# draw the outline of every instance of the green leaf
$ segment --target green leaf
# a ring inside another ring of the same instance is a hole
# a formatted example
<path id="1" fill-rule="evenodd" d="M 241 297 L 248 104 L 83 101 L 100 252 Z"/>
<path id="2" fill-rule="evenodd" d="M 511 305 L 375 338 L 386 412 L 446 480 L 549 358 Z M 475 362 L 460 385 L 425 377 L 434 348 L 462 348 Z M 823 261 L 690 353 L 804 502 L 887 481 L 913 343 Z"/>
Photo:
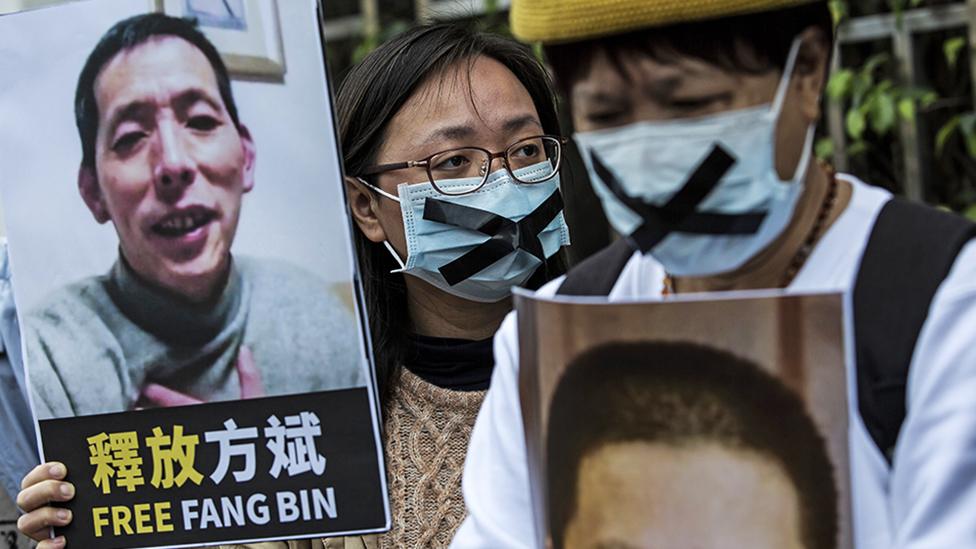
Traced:
<path id="1" fill-rule="evenodd" d="M 865 113 L 859 109 L 853 109 L 848 112 L 846 118 L 846 130 L 849 135 L 856 140 L 860 140 L 863 136 L 867 123 Z"/>
<path id="2" fill-rule="evenodd" d="M 967 42 L 966 38 L 962 37 L 954 37 L 945 41 L 943 45 L 943 51 L 947 62 L 950 68 L 955 69 L 959 58 L 960 54 L 966 46 Z"/>
<path id="3" fill-rule="evenodd" d="M 904 10 L 905 4 L 905 0 L 888 0 L 887 4 L 892 12 L 896 15 L 896 24 L 900 29 L 902 21 L 902 14 Z"/>
<path id="4" fill-rule="evenodd" d="M 903 18 L 905 10 L 909 7 L 914 8 L 919 6 L 926 0 L 888 0 L 888 4 L 891 10 L 896 15 L 896 24 L 899 29 L 901 29 L 903 25 Z"/>
<path id="5" fill-rule="evenodd" d="M 361 61 L 372 51 L 377 47 L 377 43 L 375 39 L 366 38 L 361 43 L 357 45 L 352 55 L 352 63 L 357 64 Z"/>
<path id="6" fill-rule="evenodd" d="M 854 71 L 850 69 L 842 69 L 832 75 L 827 85 L 826 90 L 829 97 L 836 100 L 842 99 L 850 93 L 855 76 Z"/>
<path id="7" fill-rule="evenodd" d="M 960 128 L 964 135 L 976 134 L 976 112 L 972 112 L 960 115 Z"/>
<path id="8" fill-rule="evenodd" d="M 898 101 L 898 111 L 903 120 L 910 122 L 914 122 L 916 115 L 916 108 L 915 101 L 909 98 L 903 98 Z"/>
<path id="9" fill-rule="evenodd" d="M 861 74 L 868 75 L 873 81 L 873 75 L 876 70 L 890 61 L 890 55 L 884 51 L 873 55 L 867 60 L 861 70 Z"/>
<path id="10" fill-rule="evenodd" d="M 533 53 L 535 57 L 540 64 L 545 65 L 545 59 L 544 50 L 543 46 L 541 42 L 535 42 L 532 47 Z"/>
<path id="11" fill-rule="evenodd" d="M 824 161 L 828 161 L 833 157 L 835 149 L 834 143 L 832 139 L 828 137 L 824 137 L 817 140 L 815 144 L 815 154 L 817 158 Z"/>
<path id="12" fill-rule="evenodd" d="M 968 153 L 972 158 L 976 158 L 976 113 L 970 113 L 960 116 L 959 129 L 965 140 Z"/>
<path id="13" fill-rule="evenodd" d="M 963 215 L 971 220 L 976 221 L 976 204 L 972 204 L 964 210 Z"/>
<path id="14" fill-rule="evenodd" d="M 863 154 L 868 151 L 868 146 L 867 142 L 863 141 L 857 141 L 853 143 L 848 147 L 847 152 L 848 156 L 854 157 Z"/>
<path id="15" fill-rule="evenodd" d="M 942 126 L 937 133 L 936 140 L 936 152 L 938 156 L 942 156 L 946 145 L 948 141 L 959 126 L 961 120 L 961 116 L 957 115 L 953 117 Z"/>
<path id="16" fill-rule="evenodd" d="M 829 8 L 832 15 L 834 26 L 836 27 L 848 17 L 849 11 L 847 0 L 829 0 Z"/>
<path id="17" fill-rule="evenodd" d="M 894 97 L 890 94 L 884 93 L 878 93 L 871 105 L 870 116 L 870 122 L 872 130 L 879 135 L 883 135 L 890 131 L 896 121 L 896 109 Z"/>
<path id="18" fill-rule="evenodd" d="M 966 149 L 969 153 L 969 158 L 976 158 L 976 135 L 966 135 Z"/>
<path id="19" fill-rule="evenodd" d="M 856 74 L 852 83 L 851 92 L 852 102 L 853 106 L 857 107 L 864 101 L 866 96 L 871 92 L 874 84 L 872 75 L 861 72 Z"/>
<path id="20" fill-rule="evenodd" d="M 902 86 L 897 89 L 901 96 L 911 98 L 920 101 L 926 101 L 930 103 L 938 99 L 938 95 L 935 91 L 928 87 L 910 86 Z"/>

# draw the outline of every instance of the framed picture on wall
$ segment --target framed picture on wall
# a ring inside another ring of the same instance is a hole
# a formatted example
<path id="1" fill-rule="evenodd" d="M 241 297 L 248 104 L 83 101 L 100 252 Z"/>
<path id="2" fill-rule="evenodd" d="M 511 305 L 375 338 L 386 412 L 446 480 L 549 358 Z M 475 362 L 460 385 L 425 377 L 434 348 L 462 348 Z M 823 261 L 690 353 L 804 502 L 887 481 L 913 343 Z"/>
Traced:
<path id="1" fill-rule="evenodd" d="M 196 18 L 201 29 L 218 48 L 232 76 L 237 77 L 282 80 L 286 71 L 277 4 L 277 0 L 150 0 L 154 9 L 172 16 Z"/>

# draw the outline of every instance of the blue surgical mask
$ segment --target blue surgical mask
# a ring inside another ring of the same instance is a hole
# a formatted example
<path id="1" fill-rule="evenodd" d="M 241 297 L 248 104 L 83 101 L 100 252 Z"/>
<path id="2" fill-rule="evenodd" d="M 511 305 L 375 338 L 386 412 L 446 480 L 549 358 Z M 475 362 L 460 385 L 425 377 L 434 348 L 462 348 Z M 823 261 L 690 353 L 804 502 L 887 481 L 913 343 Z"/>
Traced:
<path id="1" fill-rule="evenodd" d="M 575 134 L 592 182 L 611 225 L 637 248 L 658 260 L 670 274 L 681 276 L 703 276 L 735 270 L 772 243 L 788 226 L 803 187 L 810 160 L 814 127 L 809 129 L 803 155 L 791 180 L 781 181 L 775 167 L 775 132 L 801 44 L 799 39 L 794 41 L 780 84 L 772 104 L 695 119 L 660 122 L 640 122 L 621 128 Z"/>
<path id="2" fill-rule="evenodd" d="M 384 196 L 400 203 L 408 256 L 404 261 L 388 242 L 383 242 L 401 268 L 395 271 L 417 277 L 451 294 L 476 302 L 497 302 L 510 296 L 511 289 L 526 283 L 541 265 L 571 241 L 564 217 L 558 174 L 546 181 L 533 184 L 517 184 L 503 168 L 491 174 L 486 183 L 474 193 L 454 196 L 440 193 L 429 182 L 399 185 L 395 196 L 361 180 L 366 185 Z M 516 176 L 526 180 L 547 175 L 553 168 L 546 162 L 516 170 Z M 481 182 L 479 177 L 437 182 L 441 188 L 471 188 Z"/>

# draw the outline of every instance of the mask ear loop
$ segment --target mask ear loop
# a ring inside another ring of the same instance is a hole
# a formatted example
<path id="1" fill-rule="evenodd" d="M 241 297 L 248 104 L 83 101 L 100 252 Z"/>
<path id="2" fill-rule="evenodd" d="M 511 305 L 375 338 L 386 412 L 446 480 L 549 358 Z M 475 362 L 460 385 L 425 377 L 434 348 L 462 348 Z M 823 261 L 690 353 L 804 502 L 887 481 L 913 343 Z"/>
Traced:
<path id="1" fill-rule="evenodd" d="M 383 244 L 400 267 L 399 269 L 390 270 L 390 274 L 402 273 L 406 270 L 406 265 L 392 246 L 388 241 L 384 240 Z M 401 202 L 400 198 L 385 191 L 376 186 L 369 183 L 360 177 L 354 178 L 363 185 L 369 188 L 383 196 L 400 203 Z"/>
<path id="2" fill-rule="evenodd" d="M 400 203 L 401 201 L 399 197 L 391 194 L 383 190 L 377 186 L 371 184 L 359 177 L 354 178 L 363 185 L 385 197 Z"/>
<path id="3" fill-rule="evenodd" d="M 384 240 L 383 244 L 392 256 L 396 262 L 396 263 L 400 265 L 399 269 L 390 270 L 390 274 L 394 274 L 401 273 L 405 272 L 406 268 L 404 261 L 401 259 L 396 251 L 388 241 Z"/>
<path id="4" fill-rule="evenodd" d="M 793 41 L 784 67 L 784 71 L 774 99 L 771 111 L 778 123 L 796 66 L 803 40 L 801 36 L 796 36 Z M 813 141 L 815 137 L 816 125 L 812 123 L 808 129 L 802 154 L 792 178 L 792 182 L 797 182 L 804 176 L 812 158 Z"/>
<path id="5" fill-rule="evenodd" d="M 813 155 L 813 143 L 815 136 L 816 126 L 815 124 L 811 124 L 807 131 L 807 134 L 803 148 L 802 155 L 792 179 L 793 182 L 798 182 L 805 176 Z"/>
<path id="6" fill-rule="evenodd" d="M 775 118 L 778 119 L 781 113 L 796 66 L 800 49 L 803 42 L 802 37 L 798 36 L 793 41 L 787 59 L 782 77 L 776 92 L 771 111 L 775 114 Z"/>

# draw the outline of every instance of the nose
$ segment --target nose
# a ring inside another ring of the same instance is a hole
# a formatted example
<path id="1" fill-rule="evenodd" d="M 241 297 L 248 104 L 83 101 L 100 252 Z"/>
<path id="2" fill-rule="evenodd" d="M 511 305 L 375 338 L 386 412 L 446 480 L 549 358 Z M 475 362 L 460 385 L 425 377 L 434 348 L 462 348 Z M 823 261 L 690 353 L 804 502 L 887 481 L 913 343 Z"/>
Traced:
<path id="1" fill-rule="evenodd" d="M 186 145 L 181 138 L 179 130 L 174 123 L 163 121 L 158 126 L 158 145 L 159 149 L 154 174 L 154 180 L 157 192 L 163 200 L 171 200 L 177 198 L 187 186 L 194 182 L 196 175 L 196 169 Z"/>
<path id="2" fill-rule="evenodd" d="M 489 167 L 489 173 L 492 173 L 500 169 L 504 168 L 504 157 L 500 156 L 499 157 L 493 158 Z"/>
<path id="3" fill-rule="evenodd" d="M 481 166 L 479 175 L 484 176 L 487 174 L 493 173 L 498 170 L 504 168 L 504 157 L 502 156 L 493 157 L 488 163 L 483 162 Z"/>

